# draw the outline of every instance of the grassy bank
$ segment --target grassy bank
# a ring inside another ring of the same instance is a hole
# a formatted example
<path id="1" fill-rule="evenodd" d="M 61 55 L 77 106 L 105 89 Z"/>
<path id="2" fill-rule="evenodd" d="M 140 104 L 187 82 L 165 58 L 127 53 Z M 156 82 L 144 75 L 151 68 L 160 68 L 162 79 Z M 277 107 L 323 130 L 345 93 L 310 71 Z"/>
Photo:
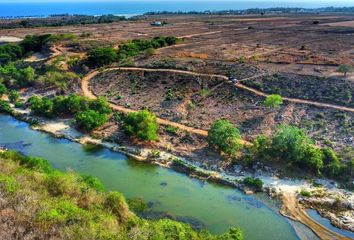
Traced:
<path id="1" fill-rule="evenodd" d="M 238 229 L 232 229 L 227 233 L 221 236 L 214 236 L 207 232 L 196 232 L 186 224 L 166 219 L 151 221 L 140 218 L 130 211 L 123 195 L 118 192 L 105 192 L 101 183 L 96 179 L 89 176 L 82 176 L 73 172 L 62 173 L 51 168 L 47 161 L 40 158 L 22 156 L 15 152 L 7 151 L 0 154 L 0 168 L 1 214 L 7 213 L 5 222 L 7 231 L 7 239 L 15 239 L 19 233 L 21 238 L 29 234 L 35 238 L 84 239 L 243 239 Z M 25 229 L 20 233 L 14 229 Z"/>

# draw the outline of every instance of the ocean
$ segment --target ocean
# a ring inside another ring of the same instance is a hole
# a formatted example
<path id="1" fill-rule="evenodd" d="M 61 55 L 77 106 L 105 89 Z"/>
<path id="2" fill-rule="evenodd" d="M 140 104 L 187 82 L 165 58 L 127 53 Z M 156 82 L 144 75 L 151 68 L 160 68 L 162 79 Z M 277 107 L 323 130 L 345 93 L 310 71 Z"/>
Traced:
<path id="1" fill-rule="evenodd" d="M 343 1 L 333 0 L 332 2 L 326 1 L 314 2 L 316 1 L 290 1 L 286 2 L 266 1 L 261 2 L 251 1 L 199 1 L 169 1 L 171 0 L 149 1 L 128 1 L 106 2 L 102 1 L 92 2 L 53 2 L 19 3 L 0 3 L 0 17 L 15 17 L 38 16 L 43 17 L 55 14 L 77 14 L 94 15 L 111 14 L 131 16 L 141 14 L 152 11 L 194 11 L 217 10 L 239 10 L 251 8 L 287 7 L 302 7 L 311 8 L 333 6 L 354 6 L 354 1 Z"/>

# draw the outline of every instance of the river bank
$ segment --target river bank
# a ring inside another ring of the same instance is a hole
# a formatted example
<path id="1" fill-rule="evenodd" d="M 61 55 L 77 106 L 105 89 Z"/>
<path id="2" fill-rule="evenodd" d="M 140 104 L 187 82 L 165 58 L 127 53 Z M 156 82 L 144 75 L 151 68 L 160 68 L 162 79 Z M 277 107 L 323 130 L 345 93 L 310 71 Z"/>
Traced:
<path id="1" fill-rule="evenodd" d="M 92 144 L 104 147 L 114 151 L 122 153 L 135 159 L 140 161 L 144 161 L 181 172 L 193 177 L 234 187 L 241 189 L 248 194 L 253 193 L 241 183 L 245 176 L 251 176 L 260 178 L 264 183 L 263 190 L 273 197 L 278 197 L 285 193 L 296 197 L 301 190 L 311 191 L 316 190 L 312 183 L 304 180 L 280 179 L 272 173 L 268 174 L 259 170 L 255 175 L 248 173 L 240 175 L 236 175 L 232 173 L 223 171 L 219 172 L 203 168 L 191 162 L 184 158 L 178 157 L 168 152 L 160 151 L 158 156 L 153 154 L 153 149 L 137 147 L 124 147 L 111 142 L 107 142 L 76 131 L 71 125 L 69 119 L 59 119 L 50 121 L 36 117 L 33 119 L 28 110 L 23 110 L 15 109 L 15 114 L 19 119 L 30 122 L 37 122 L 40 124 L 32 128 L 37 130 L 46 132 L 58 138 L 65 138 L 81 144 Z M 340 219 L 334 214 L 330 214 L 329 218 L 334 225 L 350 230 L 352 223 L 351 218 Z M 343 195 L 343 190 L 336 189 L 331 191 Z M 333 184 L 328 181 L 323 183 L 333 188 Z M 345 194 L 351 200 L 353 195 Z M 296 209 L 292 206 L 285 206 L 289 209 Z M 304 224 L 312 229 L 311 224 Z M 289 202 L 283 202 L 283 204 L 289 204 Z M 301 219 L 294 219 L 296 220 L 301 222 Z M 339 237 L 337 239 L 346 239 Z"/>

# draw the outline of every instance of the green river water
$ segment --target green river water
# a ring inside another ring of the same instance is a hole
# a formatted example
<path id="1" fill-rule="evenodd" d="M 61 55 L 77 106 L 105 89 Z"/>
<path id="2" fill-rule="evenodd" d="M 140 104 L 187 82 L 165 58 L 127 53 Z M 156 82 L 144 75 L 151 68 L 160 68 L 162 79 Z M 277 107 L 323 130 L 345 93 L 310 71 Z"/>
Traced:
<path id="1" fill-rule="evenodd" d="M 241 228 L 247 240 L 287 240 L 298 239 L 297 235 L 287 220 L 278 214 L 274 205 L 271 201 L 264 203 L 265 196 L 247 196 L 235 189 L 190 178 L 172 170 L 130 160 L 124 155 L 104 149 L 93 151 L 87 151 L 82 145 L 63 139 L 57 139 L 48 134 L 43 133 L 30 129 L 27 123 L 18 121 L 9 116 L 0 115 L 0 144 L 28 155 L 43 157 L 48 160 L 56 168 L 61 170 L 72 169 L 78 172 L 92 175 L 100 179 L 104 184 L 107 190 L 116 190 L 121 192 L 128 198 L 143 198 L 145 202 L 148 202 L 154 212 L 162 212 L 181 220 L 202 223 L 204 227 L 214 233 L 221 233 L 236 225 Z"/>

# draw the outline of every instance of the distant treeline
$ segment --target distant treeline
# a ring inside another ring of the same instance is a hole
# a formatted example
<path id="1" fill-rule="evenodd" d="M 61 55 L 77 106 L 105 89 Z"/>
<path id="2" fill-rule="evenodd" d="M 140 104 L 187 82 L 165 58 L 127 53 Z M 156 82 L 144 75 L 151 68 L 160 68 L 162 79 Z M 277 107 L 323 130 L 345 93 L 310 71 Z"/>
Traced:
<path id="1" fill-rule="evenodd" d="M 286 8 L 279 7 L 275 8 L 254 8 L 243 10 L 232 10 L 210 11 L 182 11 L 172 12 L 166 11 L 152 12 L 148 12 L 143 15 L 155 15 L 168 14 L 172 15 L 187 14 L 195 14 L 208 15 L 212 14 L 217 15 L 227 15 L 231 14 L 236 15 L 255 14 L 286 13 L 314 13 L 337 12 L 354 12 L 354 7 L 336 7 L 314 8 Z"/>
<path id="2" fill-rule="evenodd" d="M 0 28 L 4 29 L 13 28 L 22 28 L 39 27 L 56 26 L 79 25 L 92 24 L 109 23 L 123 21 L 127 19 L 123 16 L 107 15 L 98 16 L 80 15 L 74 15 L 63 14 L 59 15 L 52 15 L 48 17 L 44 18 L 25 18 L 13 20 L 8 20 L 0 21 Z"/>

